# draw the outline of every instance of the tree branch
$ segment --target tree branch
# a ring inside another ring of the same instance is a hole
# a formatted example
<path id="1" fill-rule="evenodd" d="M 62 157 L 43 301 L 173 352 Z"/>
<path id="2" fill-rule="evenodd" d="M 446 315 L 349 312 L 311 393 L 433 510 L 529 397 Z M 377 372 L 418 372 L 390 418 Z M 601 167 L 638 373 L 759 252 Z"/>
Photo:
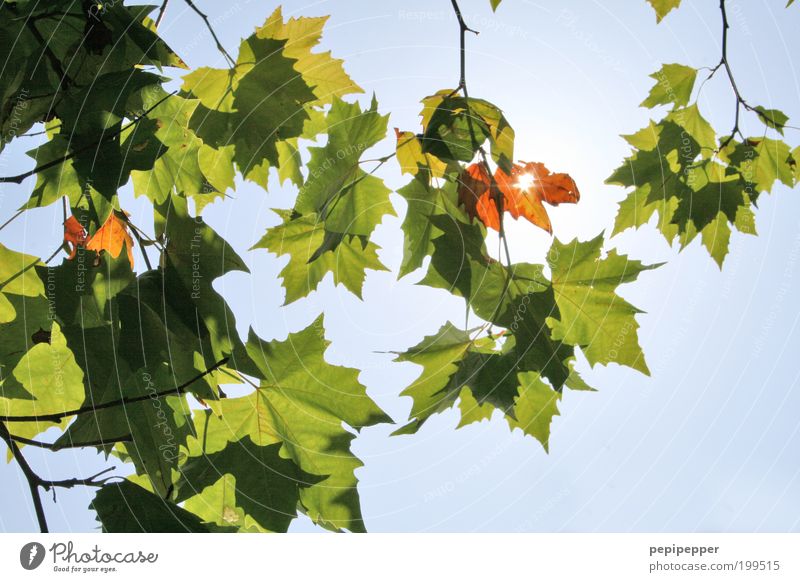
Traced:
<path id="1" fill-rule="evenodd" d="M 128 129 L 136 125 L 158 106 L 169 98 L 177 93 L 177 91 L 173 91 L 160 99 L 153 105 L 127 124 L 105 135 L 98 141 L 73 151 L 59 158 L 38 166 L 31 170 L 22 174 L 16 176 L 6 177 L 0 177 L 0 183 L 13 183 L 20 184 L 26 179 L 43 171 L 59 165 L 73 158 L 82 152 L 90 150 L 120 135 Z"/>
<path id="2" fill-rule="evenodd" d="M 38 523 L 41 533 L 48 533 L 48 527 L 40 494 L 39 487 L 41 480 L 28 463 L 22 454 L 18 445 L 11 439 L 7 428 L 4 423 L 0 422 L 0 437 L 6 444 L 13 457 L 19 465 L 28 483 L 31 494 Z"/>
<path id="3" fill-rule="evenodd" d="M 151 394 L 147 394 L 135 397 L 127 397 L 95 405 L 91 405 L 72 410 L 50 414 L 17 416 L 11 415 L 0 415 L 0 422 L 41 422 L 45 421 L 56 422 L 68 417 L 90 412 L 94 412 L 110 408 L 173 395 L 182 395 L 190 385 L 216 370 L 227 363 L 230 358 L 225 357 L 200 374 L 176 387 Z"/>
<path id="4" fill-rule="evenodd" d="M 457 0 L 450 0 L 459 25 L 460 55 L 460 72 L 459 85 L 456 92 L 460 89 L 463 93 L 467 112 L 467 120 L 473 145 L 476 141 L 472 120 L 472 114 L 469 102 L 469 97 L 466 80 L 466 33 L 471 32 L 477 35 L 479 32 L 471 28 L 466 24 L 459 6 Z M 511 266 L 510 254 L 505 234 L 503 218 L 504 210 L 504 198 L 490 168 L 485 150 L 482 145 L 478 145 L 478 151 L 481 157 L 481 163 L 490 179 L 490 192 L 498 211 L 499 219 L 499 236 L 503 244 L 509 269 Z M 501 296 L 501 304 L 503 296 Z"/>
<path id="5" fill-rule="evenodd" d="M 494 312 L 484 328 L 498 315 L 513 278 L 513 271 L 509 248 L 504 227 L 504 198 L 492 171 L 483 145 L 479 144 L 477 148 L 481 158 L 481 164 L 490 180 L 490 195 L 495 204 L 498 213 L 499 223 L 499 238 L 505 251 L 506 265 L 505 272 L 506 276 L 503 289 Z M 477 143 L 474 130 L 466 80 L 466 33 L 471 32 L 477 35 L 479 32 L 469 27 L 464 19 L 457 0 L 451 0 L 451 4 L 455 13 L 459 26 L 460 58 L 460 69 L 459 84 L 453 94 L 460 90 L 464 96 L 468 126 L 473 146 Z M 467 318 L 469 314 L 469 300 L 467 300 Z"/>
<path id="6" fill-rule="evenodd" d="M 750 112 L 757 114 L 765 123 L 765 124 L 774 128 L 780 125 L 767 114 L 757 109 L 749 104 L 742 95 L 735 79 L 728 57 L 728 31 L 730 27 L 727 14 L 726 4 L 726 0 L 720 0 L 720 8 L 722 23 L 722 40 L 721 57 L 719 63 L 711 69 L 710 73 L 703 83 L 711 79 L 714 75 L 721 67 L 725 69 L 729 83 L 735 95 L 735 113 L 734 126 L 730 133 L 721 143 L 718 151 L 724 149 L 733 139 L 738 134 L 743 140 L 744 138 L 739 126 L 742 108 Z M 796 127 L 787 125 L 781 125 L 781 127 L 793 129 L 800 129 Z"/>

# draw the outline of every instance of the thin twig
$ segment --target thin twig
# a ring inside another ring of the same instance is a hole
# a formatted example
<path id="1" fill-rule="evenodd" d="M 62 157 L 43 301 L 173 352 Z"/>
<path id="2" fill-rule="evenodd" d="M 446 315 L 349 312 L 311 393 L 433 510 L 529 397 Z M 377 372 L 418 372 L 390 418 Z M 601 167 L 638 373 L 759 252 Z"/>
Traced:
<path id="1" fill-rule="evenodd" d="M 73 478 L 61 480 L 46 480 L 40 479 L 39 485 L 45 489 L 48 490 L 55 487 L 64 488 L 71 488 L 77 486 L 84 486 L 99 487 L 103 486 L 108 479 L 113 478 L 113 476 L 105 479 L 98 480 L 98 477 L 115 470 L 117 466 L 111 466 L 87 478 Z"/>
<path id="2" fill-rule="evenodd" d="M 17 136 L 20 137 L 35 137 L 48 134 L 51 131 L 60 128 L 62 124 L 57 124 L 47 129 L 31 133 L 27 133 Z"/>
<path id="3" fill-rule="evenodd" d="M 169 1 L 170 0 L 163 0 L 157 17 L 154 24 L 154 25 L 157 30 L 161 23 L 165 14 Z"/>
<path id="4" fill-rule="evenodd" d="M 146 248 L 144 244 L 141 236 L 138 229 L 134 228 L 129 229 L 133 235 L 136 239 L 139 244 L 140 251 L 143 257 L 148 271 L 154 270 L 146 251 Z"/>
<path id="5" fill-rule="evenodd" d="M 28 271 L 36 266 L 40 264 L 40 259 L 36 259 L 36 260 L 23 268 L 19 271 L 14 274 L 4 281 L 0 283 L 0 290 L 1 290 L 14 280 L 21 276 Z M 45 264 L 49 263 L 63 248 L 63 243 L 46 259 L 42 262 Z"/>
<path id="6" fill-rule="evenodd" d="M 26 208 L 23 207 L 23 208 L 19 210 L 12 216 L 1 225 L 0 226 L 0 230 L 2 230 L 25 212 Z"/>
<path id="7" fill-rule="evenodd" d="M 183 0 L 205 23 L 207 28 L 212 36 L 218 50 L 227 60 L 231 67 L 235 67 L 236 63 L 221 43 L 207 15 L 198 9 L 192 0 Z"/>
<path id="8" fill-rule="evenodd" d="M 794 129 L 800 128 L 779 123 L 762 111 L 750 105 L 743 96 L 736 82 L 728 57 L 728 31 L 730 27 L 727 14 L 726 0 L 720 0 L 720 8 L 722 23 L 721 57 L 719 63 L 711 69 L 709 74 L 700 87 L 713 77 L 720 68 L 724 68 L 735 97 L 735 115 L 733 128 L 730 133 L 720 144 L 718 151 L 723 150 L 734 138 L 737 134 L 744 140 L 744 136 L 739 127 L 742 108 L 758 115 L 767 126 Z"/>
<path id="9" fill-rule="evenodd" d="M 0 415 L 0 422 L 41 422 L 45 421 L 58 422 L 62 419 L 77 415 L 135 403 L 168 396 L 183 394 L 190 385 L 226 364 L 230 358 L 225 357 L 201 373 L 184 383 L 174 388 L 135 397 L 127 397 L 95 405 L 91 405 L 72 410 L 49 414 L 37 415 L 23 415 L 19 416 L 9 415 Z"/>
<path id="10" fill-rule="evenodd" d="M 100 439 L 92 441 L 64 444 L 42 442 L 17 435 L 9 434 L 9 437 L 14 441 L 20 444 L 56 451 L 68 449 L 96 447 L 111 445 L 117 442 L 132 442 L 132 435 L 127 435 L 113 439 Z"/>

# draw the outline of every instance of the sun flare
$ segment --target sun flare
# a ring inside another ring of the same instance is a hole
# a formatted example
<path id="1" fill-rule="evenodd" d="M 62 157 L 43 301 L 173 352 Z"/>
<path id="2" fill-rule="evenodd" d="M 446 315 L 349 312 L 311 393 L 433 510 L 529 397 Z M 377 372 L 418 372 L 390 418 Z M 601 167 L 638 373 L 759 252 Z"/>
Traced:
<path id="1" fill-rule="evenodd" d="M 519 189 L 523 191 L 526 191 L 534 185 L 535 177 L 532 173 L 527 172 L 520 175 L 517 180 L 516 184 Z"/>

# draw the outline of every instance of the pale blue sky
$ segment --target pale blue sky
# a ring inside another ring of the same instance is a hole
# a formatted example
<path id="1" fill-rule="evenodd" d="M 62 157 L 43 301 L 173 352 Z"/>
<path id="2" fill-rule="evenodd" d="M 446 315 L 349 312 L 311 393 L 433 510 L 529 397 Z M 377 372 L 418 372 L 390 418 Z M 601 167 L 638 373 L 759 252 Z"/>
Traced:
<path id="1" fill-rule="evenodd" d="M 654 375 L 650 378 L 614 366 L 590 370 L 582 359 L 580 369 L 599 393 L 566 393 L 554 423 L 549 456 L 534 439 L 510 432 L 502 417 L 455 431 L 457 415 L 451 412 L 432 418 L 416 436 L 390 437 L 391 427 L 367 429 L 354 443 L 366 466 L 358 471 L 365 522 L 371 531 L 797 531 L 800 527 L 800 390 L 797 364 L 800 310 L 792 303 L 800 287 L 800 200 L 797 193 L 780 186 L 759 201 L 758 237 L 732 236 L 731 254 L 722 273 L 697 243 L 679 255 L 648 227 L 613 238 L 610 244 L 646 262 L 669 261 L 622 290 L 625 297 L 648 313 L 639 317 L 642 344 Z M 516 130 L 516 157 L 544 162 L 554 171 L 570 171 L 582 191 L 581 203 L 552 210 L 554 230 L 561 239 L 588 238 L 610 228 L 624 190 L 602 184 L 628 151 L 619 133 L 631 133 L 647 123 L 648 111 L 637 108 L 653 82 L 646 76 L 668 61 L 706 67 L 718 61 L 720 26 L 717 0 L 688 0 L 659 26 L 645 0 L 534 2 L 506 0 L 494 15 L 487 0 L 462 0 L 466 20 L 482 34 L 469 38 L 468 79 L 471 94 L 498 103 Z M 277 218 L 268 209 L 291 204 L 293 191 L 242 186 L 229 203 L 208 208 L 207 219 L 248 259 L 253 275 L 231 274 L 216 285 L 233 304 L 242 330 L 252 324 L 263 338 L 281 337 L 308 324 L 325 308 L 331 361 L 359 368 L 370 395 L 399 422 L 407 417 L 411 400 L 397 396 L 419 373 L 415 365 L 391 363 L 384 350 L 403 350 L 439 328 L 446 319 L 463 322 L 463 303 L 442 291 L 413 286 L 419 273 L 398 281 L 393 273 L 370 274 L 362 302 L 327 281 L 317 293 L 284 309 L 277 275 L 286 260 L 248 249 Z M 382 113 L 391 113 L 390 126 L 416 130 L 420 98 L 458 82 L 457 28 L 447 0 L 390 2 L 352 0 L 336 2 L 286 2 L 284 15 L 331 15 L 323 45 L 345 60 L 348 72 L 369 94 L 376 92 Z M 798 55 L 800 8 L 783 9 L 784 0 L 728 2 L 731 23 L 730 58 L 742 90 L 751 103 L 780 108 L 796 121 L 800 116 L 800 90 L 792 56 Z M 161 32 L 190 65 L 222 64 L 198 20 L 177 0 L 172 1 Z M 268 1 L 201 2 L 230 50 L 277 6 Z M 14 465 L 0 467 L 0 531 L 26 531 L 36 528 L 26 485 Z M 1 232 L 0 242 L 32 252 L 48 252 L 59 230 L 60 215 L 45 208 Z M 47 507 L 52 530 L 87 531 L 96 525 L 87 509 L 92 490 L 59 491 L 59 503 Z M 90 474 L 105 464 L 93 453 L 68 452 L 42 455 L 28 451 L 36 466 L 53 475 Z M 699 105 L 716 127 L 728 130 L 733 119 L 733 100 L 721 78 L 704 88 Z M 509 227 L 513 259 L 542 261 L 550 240 L 543 231 L 521 224 Z M 377 234 L 384 262 L 397 271 L 402 243 L 398 218 L 387 218 Z M 0 189 L 0 214 L 7 217 L 26 197 L 32 184 Z M 3 154 L 3 174 L 29 167 L 18 147 Z M 394 165 L 381 174 L 393 189 L 405 183 Z M 299 519 L 292 531 L 315 529 L 307 520 Z M 747 118 L 745 129 L 761 133 L 759 121 Z M 391 139 L 374 150 L 381 154 L 391 151 Z M 788 132 L 787 141 L 800 144 L 800 132 Z M 146 206 L 139 200 L 126 208 L 142 211 Z"/>

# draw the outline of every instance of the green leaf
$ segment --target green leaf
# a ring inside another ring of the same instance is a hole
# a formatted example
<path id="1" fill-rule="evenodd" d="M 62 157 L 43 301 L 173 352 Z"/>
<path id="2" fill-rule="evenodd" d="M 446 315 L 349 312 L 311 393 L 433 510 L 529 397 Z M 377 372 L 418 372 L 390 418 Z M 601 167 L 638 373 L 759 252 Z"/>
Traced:
<path id="1" fill-rule="evenodd" d="M 672 10 L 680 6 L 681 0 L 648 0 L 656 13 L 658 23 Z"/>
<path id="2" fill-rule="evenodd" d="M 207 525 L 203 524 L 198 516 L 130 481 L 105 485 L 98 490 L 90 506 L 97 514 L 97 519 L 104 533 L 201 533 L 211 531 Z"/>
<path id="3" fill-rule="evenodd" d="M 553 329 L 553 337 L 582 348 L 590 365 L 616 363 L 650 374 L 638 341 L 638 324 L 633 316 L 642 312 L 615 293 L 618 285 L 635 280 L 641 272 L 655 268 L 659 265 L 645 265 L 613 250 L 604 258 L 600 258 L 604 240 L 601 235 L 587 242 L 573 241 L 564 245 L 556 239 L 548 255 L 548 262 L 552 271 L 552 286 L 560 314 L 547 320 Z"/>
<path id="4" fill-rule="evenodd" d="M 156 204 L 164 204 L 173 193 L 179 193 L 188 196 L 196 196 L 204 192 L 204 186 L 211 181 L 206 179 L 200 167 L 199 152 L 203 146 L 202 142 L 189 128 L 189 121 L 198 105 L 198 101 L 177 96 L 168 96 L 162 89 L 148 92 L 145 107 L 152 108 L 160 99 L 166 99 L 154 108 L 149 115 L 158 125 L 153 137 L 161 144 L 161 152 L 150 168 L 138 169 L 132 172 L 134 191 L 137 196 L 144 195 Z M 219 166 L 224 167 L 227 160 L 223 158 Z"/>
<path id="5" fill-rule="evenodd" d="M 731 230 L 728 219 L 723 212 L 719 212 L 715 219 L 707 224 L 701 231 L 701 239 L 703 244 L 707 249 L 709 253 L 721 269 L 724 259 L 728 253 Z"/>
<path id="6" fill-rule="evenodd" d="M 330 103 L 334 98 L 364 91 L 345 73 L 342 59 L 332 58 L 330 51 L 319 53 L 311 52 L 321 40 L 324 25 L 329 17 L 292 17 L 284 24 L 280 5 L 256 33 L 257 38 L 269 38 L 285 41 L 284 56 L 298 60 L 293 67 L 300 73 L 307 84 L 312 87 L 318 103 Z"/>
<path id="7" fill-rule="evenodd" d="M 364 531 L 364 526 L 356 488 L 357 482 L 354 471 L 363 464 L 349 450 L 354 435 L 343 427 L 343 423 L 355 430 L 391 420 L 366 394 L 364 387 L 357 380 L 358 370 L 328 364 L 323 357 L 329 343 L 324 339 L 322 317 L 304 330 L 290 335 L 285 341 L 264 342 L 251 332 L 247 347 L 248 354 L 256 364 L 261 378 L 258 388 L 251 394 L 243 397 L 222 399 L 212 405 L 216 414 L 209 417 L 207 425 L 199 426 L 197 442 L 202 443 L 207 454 L 212 454 L 247 436 L 259 447 L 282 442 L 281 457 L 289 459 L 305 473 L 324 478 L 321 482 L 300 489 L 300 503 L 313 522 L 334 530 Z"/>
<path id="8" fill-rule="evenodd" d="M 681 232 L 685 232 L 690 229 L 686 222 L 691 220 L 693 227 L 700 231 L 717 218 L 718 213 L 722 212 L 729 222 L 734 223 L 740 207 L 747 207 L 751 203 L 745 194 L 745 185 L 738 175 L 728 173 L 724 167 L 714 162 L 710 162 L 701 167 L 694 169 L 690 175 L 691 179 L 672 217 L 672 222 L 679 225 Z"/>
<path id="9" fill-rule="evenodd" d="M 90 182 L 93 188 L 109 201 L 113 198 L 118 188 L 126 183 L 132 168 L 127 163 L 127 153 L 134 147 L 138 148 L 146 137 L 134 138 L 128 145 L 128 149 L 123 148 L 122 137 L 118 134 L 126 118 L 132 118 L 141 102 L 140 95 L 163 81 L 161 77 L 138 69 L 101 74 L 83 89 L 59 103 L 55 112 L 62 120 L 61 133 L 69 137 L 69 147 L 73 156 L 72 166 L 81 180 Z M 155 149 L 145 150 L 134 165 L 135 170 L 151 167 L 162 150 L 155 144 Z"/>
<path id="10" fill-rule="evenodd" d="M 642 226 L 658 213 L 657 228 L 670 244 L 677 239 L 684 248 L 699 234 L 712 256 L 719 265 L 727 254 L 730 226 L 740 227 L 743 232 L 754 232 L 751 207 L 759 191 L 770 187 L 778 175 L 786 183 L 793 183 L 792 157 L 786 145 L 774 140 L 742 144 L 731 142 L 717 158 L 728 165 L 709 159 L 710 146 L 714 141 L 713 131 L 693 106 L 672 111 L 663 122 L 651 125 L 626 138 L 637 150 L 606 181 L 635 189 L 620 205 L 613 233 L 617 234 L 628 228 Z M 725 225 L 718 222 L 720 214 L 730 223 Z M 759 155 L 760 149 L 766 150 L 764 158 Z"/>
<path id="11" fill-rule="evenodd" d="M 496 11 L 500 4 L 501 4 L 502 0 L 490 0 L 490 3 L 493 11 Z"/>
<path id="12" fill-rule="evenodd" d="M 541 381 L 537 374 L 527 372 L 519 375 L 520 380 L 519 393 L 515 400 L 514 418 L 507 416 L 507 420 L 511 429 L 519 428 L 526 434 L 533 436 L 542 444 L 545 450 L 549 452 L 549 445 L 550 429 L 553 417 L 559 415 L 557 404 L 561 397 L 561 393 L 553 390 L 550 386 Z"/>
<path id="13" fill-rule="evenodd" d="M 396 361 L 413 363 L 423 367 L 420 376 L 401 394 L 413 398 L 409 423 L 392 434 L 414 434 L 431 416 L 454 406 L 458 400 L 461 416 L 458 428 L 492 417 L 494 409 L 501 410 L 512 429 L 517 428 L 539 440 L 547 451 L 551 417 L 558 412 L 555 404 L 560 398 L 560 393 L 541 381 L 538 373 L 522 371 L 517 357 L 511 348 L 497 349 L 497 343 L 490 338 L 470 339 L 470 335 L 447 323 L 437 334 L 427 337 L 419 344 L 399 355 Z M 512 336 L 506 343 L 514 344 L 516 339 Z"/>
<path id="14" fill-rule="evenodd" d="M 13 305 L 4 295 L 9 294 L 20 295 L 27 297 L 45 296 L 44 284 L 33 267 L 42 264 L 40 260 L 36 257 L 12 251 L 0 243 L 0 324 L 8 323 L 14 320 L 16 316 L 16 310 Z"/>
<path id="15" fill-rule="evenodd" d="M 31 346 L 17 362 L 10 376 L 3 380 L 0 401 L 0 409 L 3 415 L 44 415 L 76 409 L 82 405 L 85 396 L 83 372 L 77 364 L 74 356 L 58 323 L 53 322 L 49 332 L 42 332 L 43 340 Z M 63 429 L 64 425 L 57 422 L 43 421 L 8 423 L 8 428 L 11 433 L 24 437 L 31 438 L 52 427 L 59 426 Z M 28 395 L 25 399 L 20 399 L 15 396 L 20 393 Z M 23 347 L 18 343 L 17 348 Z M 3 330 L 4 335 L 8 332 Z"/>
<path id="16" fill-rule="evenodd" d="M 440 187 L 433 186 L 429 175 L 422 171 L 408 184 L 397 191 L 406 201 L 408 205 L 402 227 L 404 234 L 404 252 L 399 274 L 402 277 L 419 268 L 423 265 L 424 259 L 434 251 L 433 239 L 437 238 L 442 232 L 434 226 L 431 217 L 446 214 L 450 212 L 459 213 L 456 202 L 457 196 L 455 182 L 447 181 Z"/>
<path id="17" fill-rule="evenodd" d="M 66 195 L 70 202 L 70 206 L 75 206 L 83 192 L 82 182 L 74 168 L 72 160 L 67 160 L 62 163 L 50 167 L 39 172 L 36 177 L 36 184 L 24 208 L 46 207 Z M 41 166 L 69 155 L 69 145 L 68 138 L 56 133 L 51 140 L 36 148 L 27 152 L 27 155 L 34 159 L 35 166 Z"/>
<path id="18" fill-rule="evenodd" d="M 460 414 L 460 421 L 456 428 L 461 428 L 470 424 L 482 422 L 484 420 L 490 420 L 494 412 L 495 408 L 488 402 L 480 403 L 476 400 L 469 388 L 464 386 L 458 396 L 458 403 Z"/>
<path id="19" fill-rule="evenodd" d="M 649 76 L 656 80 L 656 85 L 652 88 L 647 98 L 642 102 L 641 106 L 652 108 L 659 105 L 673 104 L 677 107 L 683 107 L 688 105 L 695 84 L 697 69 L 679 64 L 664 64 L 660 70 Z"/>
<path id="20" fill-rule="evenodd" d="M 789 187 L 794 187 L 796 162 L 785 142 L 768 138 L 760 138 L 758 139 L 749 139 L 744 143 L 736 144 L 730 158 L 731 163 L 741 174 L 744 179 L 752 185 L 755 195 L 761 192 L 771 192 L 774 184 L 778 181 Z"/>
<path id="21" fill-rule="evenodd" d="M 56 442 L 58 448 L 76 443 L 102 441 L 111 446 L 116 443 L 116 453 L 124 459 L 132 462 L 138 475 L 147 475 L 150 486 L 158 495 L 165 496 L 172 487 L 181 457 L 180 449 L 185 446 L 192 429 L 187 405 L 183 396 L 154 397 L 156 393 L 175 385 L 168 363 L 152 362 L 147 367 L 133 370 L 125 359 L 126 353 L 103 347 L 103 341 L 111 343 L 108 332 L 100 328 L 86 334 L 86 348 L 76 348 L 77 354 L 91 379 L 92 402 L 99 404 L 125 398 L 150 397 L 146 400 L 82 413 Z M 110 358 L 110 362 L 99 362 L 98 358 Z M 133 442 L 120 442 L 129 437 Z M 93 358 L 89 362 L 82 358 Z"/>
<path id="22" fill-rule="evenodd" d="M 758 113 L 758 117 L 766 126 L 774 129 L 783 135 L 783 130 L 789 119 L 784 113 L 776 109 L 766 109 L 761 106 L 757 106 L 752 109 Z"/>
<path id="23" fill-rule="evenodd" d="M 315 101 L 316 97 L 308 83 L 295 67 L 299 60 L 288 56 L 285 50 L 288 41 L 259 36 L 257 32 L 241 43 L 236 67 L 230 70 L 200 69 L 184 78 L 183 90 L 190 96 L 199 99 L 200 103 L 192 115 L 189 126 L 207 145 L 217 149 L 232 145 L 234 162 L 245 177 L 266 187 L 267 179 L 266 168 L 280 165 L 277 142 L 298 137 L 304 132 L 304 125 L 309 116 L 304 106 Z"/>
<path id="24" fill-rule="evenodd" d="M 325 229 L 335 233 L 365 236 L 370 235 L 384 215 L 395 215 L 389 199 L 390 190 L 384 186 L 383 181 L 367 173 L 360 168 L 360 159 L 363 153 L 385 137 L 388 116 L 381 116 L 377 110 L 377 103 L 374 97 L 369 109 L 363 111 L 358 103 L 347 103 L 335 97 L 326 119 L 328 127 L 328 143 L 323 147 L 312 147 L 308 170 L 309 175 L 297 198 L 294 209 L 301 214 L 318 213 L 325 222 Z"/>
<path id="25" fill-rule="evenodd" d="M 490 129 L 484 119 L 470 112 L 468 100 L 458 95 L 452 95 L 453 90 L 444 90 L 423 99 L 422 121 L 423 131 L 423 151 L 443 160 L 470 162 L 474 157 L 478 149 L 489 137 Z"/>
<path id="26" fill-rule="evenodd" d="M 197 330 L 201 340 L 210 342 L 209 349 L 205 353 L 205 357 L 218 361 L 243 347 L 235 327 L 235 316 L 225 301 L 214 288 L 213 284 L 216 279 L 234 271 L 249 272 L 247 265 L 229 244 L 199 217 L 189 216 L 186 201 L 179 197 L 171 197 L 169 205 L 158 209 L 156 216 L 156 235 L 165 237 L 167 241 L 165 256 L 164 278 L 165 294 L 175 313 L 179 315 L 188 328 Z"/>
<path id="27" fill-rule="evenodd" d="M 666 116 L 665 120 L 672 121 L 685 130 L 696 141 L 700 148 L 704 148 L 710 152 L 716 148 L 716 133 L 706 119 L 702 117 L 696 104 L 694 104 L 680 109 L 675 109 Z"/>
<path id="28" fill-rule="evenodd" d="M 499 167 L 508 174 L 510 174 L 514 159 L 514 147 L 515 133 L 500 109 L 490 102 L 481 99 L 469 98 L 469 104 L 471 113 L 480 117 L 489 129 L 489 139 L 492 158 Z"/>
<path id="29" fill-rule="evenodd" d="M 286 291 L 285 304 L 290 304 L 315 290 L 328 273 L 332 273 L 334 284 L 342 284 L 360 299 L 367 269 L 379 271 L 387 270 L 379 260 L 377 254 L 378 247 L 364 237 L 341 235 L 326 232 L 324 223 L 314 214 L 298 216 L 286 211 L 276 211 L 284 219 L 283 223 L 268 230 L 262 239 L 251 248 L 264 248 L 279 256 L 289 255 L 289 261 L 280 274 Z"/>
<path id="30" fill-rule="evenodd" d="M 458 370 L 461 360 L 466 356 L 471 345 L 471 341 L 468 333 L 458 329 L 448 321 L 436 334 L 425 338 L 417 345 L 410 348 L 395 359 L 400 362 L 409 362 L 422 366 L 422 372 L 416 380 L 401 392 L 401 396 L 410 396 L 413 400 L 410 416 L 413 420 L 411 424 L 398 430 L 393 434 L 408 434 L 415 431 L 431 416 L 453 406 L 459 393 L 458 386 L 451 386 L 451 379 Z"/>
<path id="31" fill-rule="evenodd" d="M 304 473 L 291 461 L 279 456 L 280 444 L 261 446 L 254 444 L 248 435 L 240 440 L 229 443 L 223 450 L 207 455 L 202 453 L 190 456 L 181 468 L 177 502 L 186 501 L 186 507 L 196 508 L 195 512 L 207 520 L 224 527 L 234 526 L 248 530 L 255 526 L 264 531 L 285 532 L 295 517 L 301 489 L 319 482 L 322 478 Z"/>

